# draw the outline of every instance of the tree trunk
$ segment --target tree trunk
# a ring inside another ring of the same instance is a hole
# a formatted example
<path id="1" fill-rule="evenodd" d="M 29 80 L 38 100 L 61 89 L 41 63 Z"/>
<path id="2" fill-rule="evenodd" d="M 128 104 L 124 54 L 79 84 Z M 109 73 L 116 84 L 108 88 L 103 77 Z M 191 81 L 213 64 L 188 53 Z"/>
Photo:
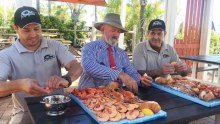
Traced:
<path id="1" fill-rule="evenodd" d="M 51 1 L 48 1 L 48 14 L 50 17 L 51 13 Z"/>
<path id="2" fill-rule="evenodd" d="M 140 29 L 139 29 L 141 33 L 141 37 L 140 41 L 141 41 L 144 39 L 144 35 L 145 31 L 144 33 L 145 29 L 144 30 L 145 26 L 145 17 L 144 19 L 145 8 L 147 4 L 147 0 L 140 0 L 140 8 L 141 6 L 140 13 Z"/>

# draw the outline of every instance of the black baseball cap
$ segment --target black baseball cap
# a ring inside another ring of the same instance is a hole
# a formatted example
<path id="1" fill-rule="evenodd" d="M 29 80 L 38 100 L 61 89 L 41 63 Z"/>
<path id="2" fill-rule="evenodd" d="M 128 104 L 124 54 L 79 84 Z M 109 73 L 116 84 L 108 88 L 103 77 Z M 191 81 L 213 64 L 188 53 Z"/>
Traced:
<path id="1" fill-rule="evenodd" d="M 160 29 L 164 31 L 166 30 L 165 22 L 163 20 L 157 19 L 152 20 L 149 24 L 148 29 L 148 31 L 155 29 Z"/>
<path id="2" fill-rule="evenodd" d="M 33 23 L 37 24 L 41 24 L 40 16 L 39 15 L 36 9 L 32 7 L 24 6 L 22 7 L 17 9 L 14 15 L 14 24 L 20 27 L 20 28 L 24 28 L 27 25 Z"/>

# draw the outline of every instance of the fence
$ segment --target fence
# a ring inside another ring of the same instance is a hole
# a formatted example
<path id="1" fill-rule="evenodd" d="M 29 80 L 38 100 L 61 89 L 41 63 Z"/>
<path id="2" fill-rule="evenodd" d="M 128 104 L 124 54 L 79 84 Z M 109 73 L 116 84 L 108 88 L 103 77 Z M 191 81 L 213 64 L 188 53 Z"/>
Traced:
<path id="1" fill-rule="evenodd" d="M 179 56 L 188 56 L 199 55 L 200 46 L 201 28 L 203 12 L 204 0 L 187 0 L 186 14 L 184 28 L 184 39 L 175 39 L 174 42 L 174 47 L 176 50 Z M 192 62 L 188 61 L 186 61 L 187 65 L 190 67 L 192 67 Z"/>

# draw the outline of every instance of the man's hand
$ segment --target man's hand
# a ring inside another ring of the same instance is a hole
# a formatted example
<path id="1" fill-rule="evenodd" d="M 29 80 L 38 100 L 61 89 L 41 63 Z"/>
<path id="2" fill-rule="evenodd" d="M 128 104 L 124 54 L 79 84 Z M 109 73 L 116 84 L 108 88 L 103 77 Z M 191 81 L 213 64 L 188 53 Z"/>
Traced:
<path id="1" fill-rule="evenodd" d="M 79 78 L 83 71 L 83 70 L 80 64 L 77 60 L 73 60 L 65 66 L 66 70 L 67 68 L 68 74 L 71 78 L 72 81 L 74 81 Z"/>
<path id="2" fill-rule="evenodd" d="M 21 91 L 23 91 L 27 93 L 35 96 L 39 96 L 43 95 L 48 94 L 48 91 L 47 90 L 40 86 L 37 80 L 29 79 L 22 79 L 18 80 Z"/>
<path id="3" fill-rule="evenodd" d="M 175 71 L 180 72 L 187 71 L 187 67 L 186 63 L 182 62 L 177 62 L 177 63 L 175 67 Z"/>
<path id="4" fill-rule="evenodd" d="M 118 77 L 127 88 L 131 91 L 137 94 L 138 92 L 138 87 L 136 81 L 128 75 L 129 74 L 123 73 L 121 72 Z"/>
<path id="5" fill-rule="evenodd" d="M 47 83 L 47 87 L 50 89 L 54 90 L 60 88 L 68 87 L 69 82 L 66 80 L 60 77 L 55 75 L 56 76 L 52 76 L 48 79 Z"/>
<path id="6" fill-rule="evenodd" d="M 153 79 L 145 73 L 140 79 L 141 81 L 141 83 L 143 87 L 147 87 L 151 86 Z"/>
<path id="7" fill-rule="evenodd" d="M 175 67 L 171 64 L 164 64 L 163 66 L 162 64 L 161 70 L 163 75 L 166 75 L 174 72 L 175 71 Z"/>

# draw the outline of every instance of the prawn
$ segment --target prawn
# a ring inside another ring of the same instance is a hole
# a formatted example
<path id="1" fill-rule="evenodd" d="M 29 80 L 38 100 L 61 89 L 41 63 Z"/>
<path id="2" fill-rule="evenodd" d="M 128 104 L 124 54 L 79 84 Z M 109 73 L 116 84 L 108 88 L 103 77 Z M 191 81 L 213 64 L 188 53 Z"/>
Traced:
<path id="1" fill-rule="evenodd" d="M 128 120 L 132 120 L 137 118 L 139 114 L 139 111 L 135 109 L 133 110 L 131 110 L 126 113 L 126 117 Z"/>
<path id="2" fill-rule="evenodd" d="M 134 104 L 128 104 L 127 109 L 128 110 L 133 110 L 140 107 L 138 106 L 140 105 Z"/>
<path id="3" fill-rule="evenodd" d="M 111 106 L 109 107 L 110 106 L 105 106 L 104 112 L 109 114 L 110 119 L 111 118 L 117 115 L 117 111 L 116 108 L 115 108 Z"/>
<path id="4" fill-rule="evenodd" d="M 116 105 L 115 103 L 117 111 L 123 113 L 127 111 L 127 109 L 123 104 L 119 103 L 117 103 Z"/>
<path id="5" fill-rule="evenodd" d="M 110 117 L 109 116 L 107 113 L 100 112 L 96 112 L 97 120 L 102 121 L 100 122 L 105 122 L 109 120 Z"/>
<path id="6" fill-rule="evenodd" d="M 111 118 L 110 117 L 110 121 L 119 121 L 121 119 L 121 115 L 118 111 L 116 115 L 117 116 L 115 116 Z"/>
<path id="7" fill-rule="evenodd" d="M 144 113 L 143 112 L 139 112 L 138 118 L 139 117 L 140 118 L 144 117 Z"/>
<path id="8" fill-rule="evenodd" d="M 97 103 L 94 107 L 93 109 L 96 111 L 100 111 L 104 109 L 104 105 L 100 103 Z"/>
<path id="9" fill-rule="evenodd" d="M 126 117 L 125 113 L 120 113 L 121 115 L 121 119 L 124 119 Z"/>

